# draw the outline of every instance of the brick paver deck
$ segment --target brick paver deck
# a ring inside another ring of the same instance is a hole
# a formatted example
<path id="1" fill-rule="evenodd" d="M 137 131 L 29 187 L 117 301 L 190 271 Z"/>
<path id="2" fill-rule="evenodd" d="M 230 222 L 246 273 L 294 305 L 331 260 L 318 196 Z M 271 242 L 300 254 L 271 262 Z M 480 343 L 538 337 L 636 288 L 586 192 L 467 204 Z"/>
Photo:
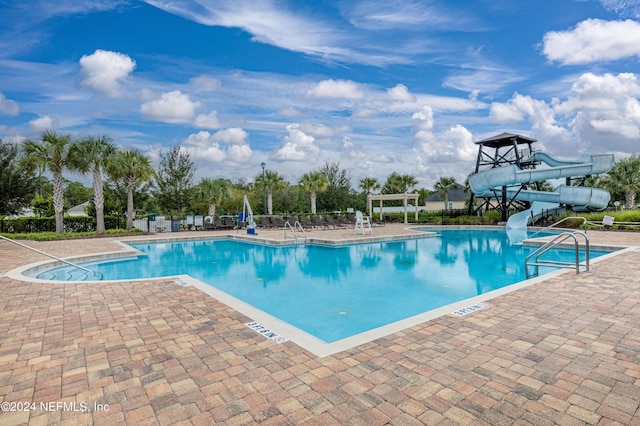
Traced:
<path id="1" fill-rule="evenodd" d="M 491 300 L 489 308 L 463 317 L 448 315 L 331 356 L 318 358 L 289 341 L 278 346 L 249 330 L 244 324 L 251 320 L 193 287 L 182 287 L 170 280 L 91 284 L 43 284 L 0 277 L 0 425 L 30 424 L 239 425 L 247 424 L 370 425 L 455 424 L 522 425 L 640 424 L 640 251 L 631 251 L 592 265 L 592 272 L 579 275 L 568 273 Z M 34 247 L 61 256 L 119 250 L 112 238 L 33 243 Z M 0 273 L 45 258 L 0 240 Z M 640 246 L 640 233 L 589 232 L 593 242 Z M 404 232 L 399 225 L 375 229 L 375 234 Z M 335 238 L 352 237 L 352 232 L 335 231 Z M 26 411 L 6 411 L 6 404 L 13 410 L 28 402 Z M 276 232 L 260 234 L 279 238 Z"/>

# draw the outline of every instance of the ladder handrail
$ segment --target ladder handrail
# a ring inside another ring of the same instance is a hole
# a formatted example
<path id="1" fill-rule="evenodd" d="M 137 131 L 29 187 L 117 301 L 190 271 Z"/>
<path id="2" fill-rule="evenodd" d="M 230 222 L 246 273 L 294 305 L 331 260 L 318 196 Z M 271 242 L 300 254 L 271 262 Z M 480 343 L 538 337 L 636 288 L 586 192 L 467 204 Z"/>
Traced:
<path id="1" fill-rule="evenodd" d="M 536 235 L 545 231 L 547 231 L 553 227 L 567 220 L 572 219 L 582 219 L 583 221 L 583 228 L 586 229 L 587 219 L 583 217 L 579 216 L 570 216 L 562 219 L 530 235 L 529 238 L 530 238 Z"/>
<path id="2" fill-rule="evenodd" d="M 306 231 L 305 231 L 303 226 L 301 225 L 299 221 L 296 220 L 294 223 L 294 229 L 296 229 L 299 227 L 303 234 L 305 242 L 306 242 L 307 238 Z"/>
<path id="3" fill-rule="evenodd" d="M 306 232 L 302 226 L 299 221 L 295 221 L 293 226 L 289 221 L 286 221 L 284 227 L 284 238 L 286 241 L 287 235 L 286 236 L 287 231 L 287 227 L 291 230 L 294 236 L 294 239 L 297 244 L 298 240 L 298 237 L 296 231 L 298 227 L 302 230 L 304 237 L 304 239 L 305 243 L 307 238 L 306 236 Z"/>
<path id="4" fill-rule="evenodd" d="M 47 253 L 11 239 L 4 236 L 0 235 L 0 238 L 10 242 L 38 253 L 51 258 L 55 260 L 85 271 L 85 272 L 96 273 L 90 270 L 68 261 Z"/>
<path id="5" fill-rule="evenodd" d="M 572 262 L 550 261 L 540 260 L 540 256 L 547 252 L 551 249 L 565 241 L 566 239 L 571 238 L 574 240 L 575 254 L 575 264 L 576 274 L 580 274 L 580 269 L 581 263 L 579 259 L 579 244 L 577 235 L 583 236 L 585 240 L 585 272 L 589 272 L 590 268 L 589 262 L 590 254 L 590 248 L 589 239 L 586 233 L 581 231 L 568 231 L 560 233 L 553 239 L 541 246 L 525 258 L 525 266 L 527 277 L 529 277 L 528 268 L 530 265 L 535 267 L 535 275 L 537 276 L 539 271 L 539 267 L 544 265 L 553 266 L 564 268 L 570 267 L 573 268 L 574 263 Z M 530 263 L 530 259 L 535 256 L 535 262 Z"/>

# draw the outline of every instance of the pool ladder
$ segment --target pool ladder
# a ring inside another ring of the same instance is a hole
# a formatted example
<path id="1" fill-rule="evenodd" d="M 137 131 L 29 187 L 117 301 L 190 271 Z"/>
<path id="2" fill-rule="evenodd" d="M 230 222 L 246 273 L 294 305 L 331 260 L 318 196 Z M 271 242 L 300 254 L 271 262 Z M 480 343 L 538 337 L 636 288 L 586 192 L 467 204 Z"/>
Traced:
<path id="1" fill-rule="evenodd" d="M 287 237 L 287 228 L 288 228 L 292 231 L 295 243 L 299 245 L 300 241 L 296 231 L 296 229 L 298 229 L 302 231 L 303 237 L 302 244 L 305 244 L 307 239 L 305 230 L 302 226 L 299 221 L 295 221 L 293 225 L 288 221 L 285 223 L 284 230 L 284 238 L 286 241 Z"/>
<path id="2" fill-rule="evenodd" d="M 589 239 L 586 233 L 581 231 L 566 231 L 559 234 L 554 238 L 534 251 L 526 257 L 525 261 L 526 277 L 539 276 L 539 266 L 545 266 L 563 268 L 575 269 L 576 274 L 590 271 L 589 261 L 590 255 L 590 250 Z M 575 262 L 567 262 L 541 259 L 542 255 L 570 238 L 573 239 L 575 254 Z M 584 263 L 580 262 L 579 254 L 580 246 L 578 236 L 582 236 L 585 241 L 585 259 Z M 529 273 L 529 266 L 533 267 L 533 273 Z"/>

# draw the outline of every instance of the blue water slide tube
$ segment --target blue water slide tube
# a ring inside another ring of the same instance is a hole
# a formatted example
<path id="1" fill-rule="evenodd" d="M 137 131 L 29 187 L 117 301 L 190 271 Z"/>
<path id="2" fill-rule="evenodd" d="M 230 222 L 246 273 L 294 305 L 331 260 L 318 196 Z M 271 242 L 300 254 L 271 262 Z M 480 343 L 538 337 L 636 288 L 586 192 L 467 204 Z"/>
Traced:
<path id="1" fill-rule="evenodd" d="M 575 161 L 559 161 L 544 153 L 535 153 L 528 161 L 537 161 L 545 163 L 548 167 L 535 169 L 521 169 L 515 165 L 488 169 L 470 176 L 469 184 L 474 194 L 480 197 L 489 197 L 496 196 L 495 191 L 500 190 L 504 186 L 512 186 L 554 179 L 583 176 L 608 172 L 614 163 L 614 156 L 610 154 L 600 155 L 584 155 Z M 535 201 L 564 204 L 574 206 L 574 210 L 602 210 L 606 208 L 610 199 L 610 194 L 604 190 L 586 187 L 575 187 L 562 185 L 553 192 L 547 192 L 528 190 L 522 190 L 518 192 L 517 188 L 508 188 L 508 196 L 519 200 L 535 202 Z"/>

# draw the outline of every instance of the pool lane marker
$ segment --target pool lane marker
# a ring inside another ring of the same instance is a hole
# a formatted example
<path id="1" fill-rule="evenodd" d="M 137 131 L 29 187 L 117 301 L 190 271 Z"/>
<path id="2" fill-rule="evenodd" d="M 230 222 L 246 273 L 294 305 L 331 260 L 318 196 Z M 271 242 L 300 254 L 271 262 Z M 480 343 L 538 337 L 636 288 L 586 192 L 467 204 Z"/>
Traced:
<path id="1" fill-rule="evenodd" d="M 244 324 L 249 328 L 261 335 L 277 344 L 283 343 L 287 341 L 286 338 L 271 330 L 263 326 L 257 322 L 252 322 Z"/>
<path id="2" fill-rule="evenodd" d="M 478 303 L 473 305 L 457 310 L 451 313 L 457 316 L 464 316 L 475 312 L 484 309 L 488 307 L 490 305 L 483 303 Z"/>

